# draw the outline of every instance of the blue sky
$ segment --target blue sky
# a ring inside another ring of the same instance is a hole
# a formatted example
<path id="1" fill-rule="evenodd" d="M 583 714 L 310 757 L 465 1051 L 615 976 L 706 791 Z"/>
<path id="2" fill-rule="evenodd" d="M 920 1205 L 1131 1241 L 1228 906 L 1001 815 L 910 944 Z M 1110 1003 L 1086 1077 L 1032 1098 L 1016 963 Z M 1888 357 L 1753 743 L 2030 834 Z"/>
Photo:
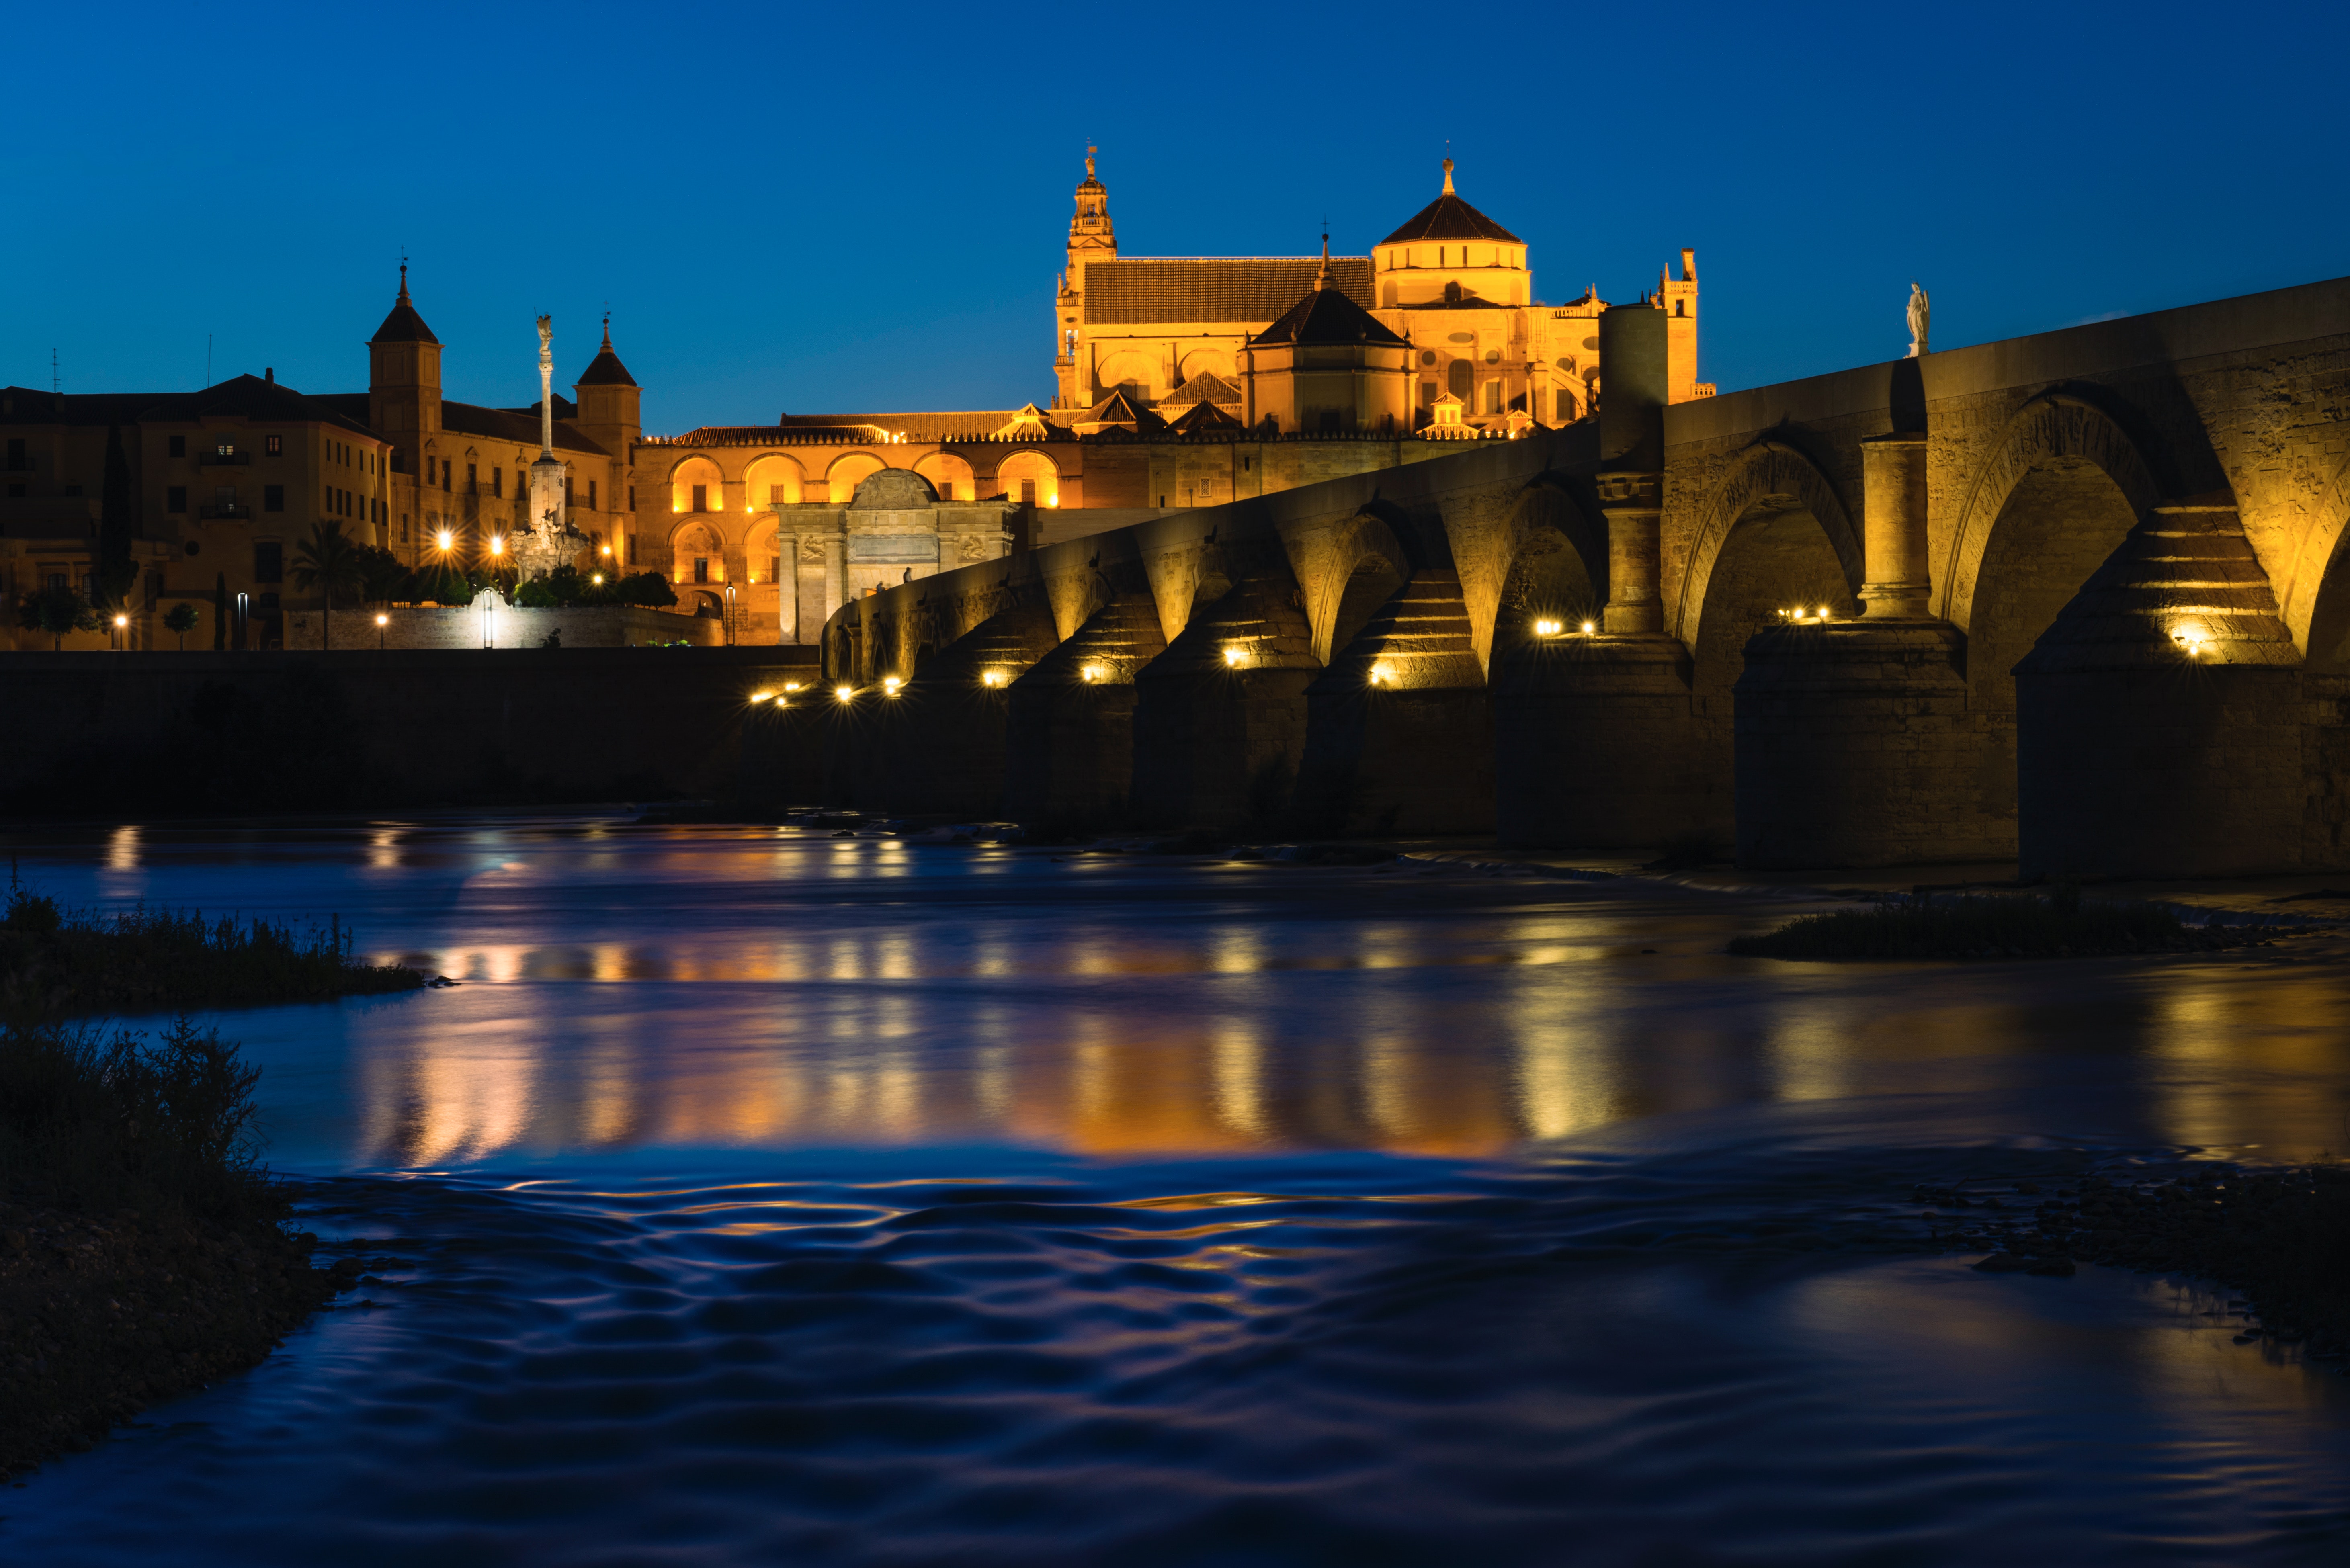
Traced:
<path id="1" fill-rule="evenodd" d="M 1898 356 L 1909 279 L 1932 291 L 1938 348 L 2350 274 L 2349 142 L 2337 119 L 2350 6 L 2286 4 L 2241 10 L 2158 5 L 1320 6 L 1232 13 L 1159 7 L 441 6 L 36 7 L 12 22 L 14 76 L 8 243 L 0 249 L 0 381 L 46 387 L 54 348 L 67 391 L 192 389 L 244 369 L 317 391 L 364 387 L 364 341 L 388 307 L 404 247 L 419 306 L 443 342 L 450 396 L 511 405 L 536 396 L 534 315 L 556 315 L 561 377 L 584 368 L 606 300 L 654 432 L 803 412 L 995 407 L 1050 399 L 1051 290 L 1085 144 L 1096 140 L 1126 254 L 1309 254 L 1326 216 L 1336 249 L 1360 254 L 1433 195 L 1448 140 L 1464 195 L 1528 240 L 1541 296 L 1630 298 L 1686 244 L 1700 252 L 1703 374 L 1729 389 Z"/>

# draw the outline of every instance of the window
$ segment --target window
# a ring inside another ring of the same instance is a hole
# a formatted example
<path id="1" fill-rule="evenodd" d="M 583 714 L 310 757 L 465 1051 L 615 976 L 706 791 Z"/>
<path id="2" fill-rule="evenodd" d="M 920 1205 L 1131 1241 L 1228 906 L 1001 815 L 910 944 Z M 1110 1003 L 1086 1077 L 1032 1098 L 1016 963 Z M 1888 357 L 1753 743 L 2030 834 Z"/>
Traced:
<path id="1" fill-rule="evenodd" d="M 168 455 L 174 458 L 183 458 L 186 454 L 186 439 L 184 435 L 173 435 L 168 439 Z M 21 455 L 22 441 L 11 441 L 10 445 L 11 467 L 20 466 L 16 460 Z"/>
<path id="2" fill-rule="evenodd" d="M 335 510 L 335 498 L 336 493 L 333 487 L 327 487 L 325 493 L 325 500 L 323 510 L 330 514 Z"/>
<path id="3" fill-rule="evenodd" d="M 692 564 L 693 580 L 697 583 L 706 583 L 710 581 L 710 561 L 704 557 L 695 557 Z"/>
<path id="4" fill-rule="evenodd" d="M 276 542 L 261 542 L 255 544 L 254 578 L 256 583 L 276 584 L 283 581 L 283 545 Z"/>
<path id="5" fill-rule="evenodd" d="M 1471 384 L 1472 371 L 1470 360 L 1455 359 L 1449 365 L 1447 372 L 1448 390 L 1466 407 L 1469 403 L 1473 389 Z"/>
<path id="6" fill-rule="evenodd" d="M 1555 394 L 1555 422 L 1562 425 L 1573 422 L 1575 416 L 1575 406 L 1572 394 L 1565 389 L 1557 389 Z"/>
<path id="7" fill-rule="evenodd" d="M 452 489 L 452 465 L 447 459 L 441 462 L 441 487 L 444 493 Z"/>
<path id="8" fill-rule="evenodd" d="M 626 556 L 627 564 L 633 566 L 637 565 L 639 560 L 638 535 L 631 534 L 627 536 Z"/>
<path id="9" fill-rule="evenodd" d="M 627 491 L 629 510 L 633 513 L 636 507 L 635 489 L 631 484 Z"/>
<path id="10" fill-rule="evenodd" d="M 1484 411 L 1489 414 L 1495 414 L 1501 412 L 1501 400 L 1502 384 L 1497 380 L 1489 380 L 1485 384 Z"/>
<path id="11" fill-rule="evenodd" d="M 274 457 L 283 455 L 283 439 L 281 434 L 269 434 L 265 437 L 265 452 L 266 455 Z"/>
<path id="12" fill-rule="evenodd" d="M 591 478 L 588 482 L 588 506 L 589 510 L 598 510 L 597 491 L 597 482 Z"/>
<path id="13" fill-rule="evenodd" d="M 269 512 L 284 512 L 285 487 L 280 484 L 270 484 L 264 487 L 264 510 Z"/>
<path id="14" fill-rule="evenodd" d="M 402 514 L 400 517 L 400 536 L 402 543 L 408 542 L 410 537 L 410 514 Z"/>
<path id="15" fill-rule="evenodd" d="M 166 512 L 172 514 L 185 514 L 187 510 L 187 486 L 169 486 L 166 491 Z"/>
<path id="16" fill-rule="evenodd" d="M 1433 406 L 1437 394 L 1437 383 L 1430 381 L 1421 381 L 1419 387 L 1419 403 L 1423 408 Z"/>
<path id="17" fill-rule="evenodd" d="M 237 504 L 236 491 L 234 485 L 215 485 L 215 507 L 221 516 L 233 515 Z"/>
<path id="18" fill-rule="evenodd" d="M 787 504 L 786 488 L 784 484 L 774 484 L 769 487 L 769 500 L 771 504 Z"/>
<path id="19" fill-rule="evenodd" d="M 236 450 L 234 441 L 226 438 L 217 441 L 215 448 L 216 455 L 223 458 L 234 458 Z"/>
<path id="20" fill-rule="evenodd" d="M 478 484 L 477 463 L 468 462 L 467 467 L 468 479 L 467 493 L 471 494 L 478 494 Z"/>
<path id="21" fill-rule="evenodd" d="M 574 504 L 573 483 L 573 478 L 567 472 L 564 478 L 564 504 L 567 509 Z"/>
<path id="22" fill-rule="evenodd" d="M 695 484 L 691 489 L 691 508 L 695 513 L 703 513 L 707 511 L 707 486 L 703 484 Z"/>
<path id="23" fill-rule="evenodd" d="M 78 483 L 62 485 L 60 493 L 68 497 L 80 497 L 83 493 L 83 486 Z"/>
<path id="24" fill-rule="evenodd" d="M 780 580 L 780 556 L 770 556 L 768 560 L 769 569 L 769 581 L 774 582 Z"/>
<path id="25" fill-rule="evenodd" d="M 498 466 L 493 466 L 493 496 L 503 498 L 503 468 Z"/>

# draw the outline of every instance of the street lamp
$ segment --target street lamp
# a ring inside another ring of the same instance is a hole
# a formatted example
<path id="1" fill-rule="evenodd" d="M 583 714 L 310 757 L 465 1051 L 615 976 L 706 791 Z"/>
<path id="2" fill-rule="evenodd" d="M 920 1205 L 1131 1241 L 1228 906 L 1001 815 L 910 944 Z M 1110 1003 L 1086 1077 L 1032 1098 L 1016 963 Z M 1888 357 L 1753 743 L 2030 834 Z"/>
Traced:
<path id="1" fill-rule="evenodd" d="M 113 618 L 113 627 L 120 648 L 127 651 L 127 636 L 128 618 L 126 614 L 117 613 Z"/>
<path id="2" fill-rule="evenodd" d="M 379 642 L 380 651 L 384 649 L 389 618 L 386 613 L 379 612 L 374 618 L 379 630 Z"/>

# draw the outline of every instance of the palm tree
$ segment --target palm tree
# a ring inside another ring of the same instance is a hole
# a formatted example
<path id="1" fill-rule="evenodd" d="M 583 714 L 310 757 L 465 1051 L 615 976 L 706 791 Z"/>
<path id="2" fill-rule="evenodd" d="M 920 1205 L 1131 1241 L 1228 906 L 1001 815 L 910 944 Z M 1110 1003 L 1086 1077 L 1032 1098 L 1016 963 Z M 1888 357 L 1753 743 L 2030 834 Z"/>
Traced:
<path id="1" fill-rule="evenodd" d="M 323 521 L 314 524 L 310 538 L 296 542 L 292 578 L 303 592 L 320 591 L 322 598 L 322 649 L 331 649 L 331 605 L 336 593 L 361 587 L 365 580 L 366 564 L 358 543 L 344 535 L 340 522 Z"/>

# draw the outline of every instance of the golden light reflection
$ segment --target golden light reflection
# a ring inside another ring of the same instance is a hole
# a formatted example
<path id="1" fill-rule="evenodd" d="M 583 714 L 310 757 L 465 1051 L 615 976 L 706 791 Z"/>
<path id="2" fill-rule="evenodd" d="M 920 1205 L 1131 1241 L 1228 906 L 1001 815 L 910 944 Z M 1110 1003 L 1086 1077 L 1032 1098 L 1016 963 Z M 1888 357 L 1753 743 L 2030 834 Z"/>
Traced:
<path id="1" fill-rule="evenodd" d="M 107 870 L 119 872 L 140 870 L 142 844 L 141 829 L 138 826 L 125 825 L 115 828 L 108 836 L 105 866 Z"/>

